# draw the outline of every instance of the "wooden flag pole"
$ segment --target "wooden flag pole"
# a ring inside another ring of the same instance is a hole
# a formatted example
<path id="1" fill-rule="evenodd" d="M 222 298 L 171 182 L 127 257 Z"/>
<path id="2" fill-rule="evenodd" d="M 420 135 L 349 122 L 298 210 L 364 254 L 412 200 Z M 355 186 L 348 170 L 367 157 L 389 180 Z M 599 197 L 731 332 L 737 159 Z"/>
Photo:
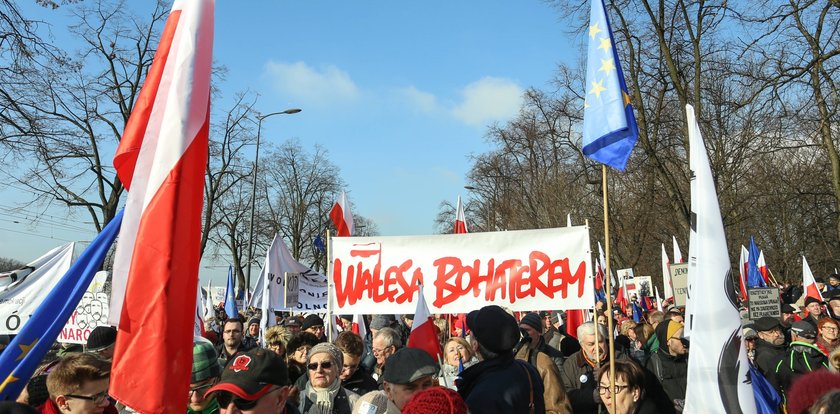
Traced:
<path id="1" fill-rule="evenodd" d="M 595 328 L 595 344 L 599 344 L 598 326 L 597 319 L 597 309 L 593 306 L 592 310 L 593 320 Z M 600 347 L 596 345 L 595 349 L 596 355 L 596 361 L 600 362 Z M 588 223 L 588 219 L 585 220 L 585 225 L 588 231 L 589 228 Z M 595 283 L 595 278 L 593 278 L 593 288 Z M 595 265 L 594 268 L 598 268 Z M 597 381 L 597 377 L 595 380 Z M 597 274 L 596 277 L 597 279 Z"/>
<path id="2" fill-rule="evenodd" d="M 327 258 L 327 316 L 330 323 L 330 327 L 331 329 L 335 321 L 333 315 L 332 307 L 331 294 L 333 271 L 330 258 L 331 248 L 330 229 L 329 231 L 329 227 L 326 231 L 326 237 L 327 243 L 326 248 Z M 328 330 L 328 339 L 330 343 L 333 341 L 332 334 L 333 329 Z"/>
<path id="3" fill-rule="evenodd" d="M 603 199 L 605 254 L 605 270 L 604 268 L 606 289 L 608 294 L 607 307 L 607 314 L 608 332 L 607 336 L 609 348 L 609 367 L 610 389 L 612 401 L 615 401 L 615 395 L 611 394 L 615 392 L 615 371 L 614 358 L 615 354 L 614 341 L 612 333 L 614 330 L 613 323 L 612 300 L 612 291 L 610 273 L 610 243 L 609 228 L 607 174 L 607 169 L 606 165 L 602 164 L 602 185 Z M 610 414 L 614 413 L 614 407 L 607 407 Z M 596 325 L 596 333 L 598 328 L 596 317 L 595 321 Z M 596 347 L 600 344 L 596 342 Z"/>

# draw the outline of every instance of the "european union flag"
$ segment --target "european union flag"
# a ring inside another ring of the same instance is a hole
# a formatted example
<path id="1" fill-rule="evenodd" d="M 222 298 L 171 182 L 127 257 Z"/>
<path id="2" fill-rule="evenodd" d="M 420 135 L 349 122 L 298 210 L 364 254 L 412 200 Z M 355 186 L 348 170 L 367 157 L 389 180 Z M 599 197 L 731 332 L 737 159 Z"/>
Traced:
<path id="1" fill-rule="evenodd" d="M 228 318 L 238 318 L 238 313 L 236 304 L 232 268 L 232 266 L 229 266 L 229 271 L 225 296 L 224 308 Z"/>
<path id="2" fill-rule="evenodd" d="M 592 0 L 590 24 L 588 31 L 589 42 L 584 110 L 583 145 L 583 154 L 599 162 L 623 171 L 638 137 L 638 129 L 614 44 L 612 33 L 602 0 Z"/>
<path id="3" fill-rule="evenodd" d="M 778 412 L 778 409 L 782 402 L 781 398 L 775 389 L 751 362 L 749 368 L 751 381 L 758 414 L 774 414 Z"/>
<path id="4" fill-rule="evenodd" d="M 52 345 L 72 314 L 102 263 L 119 230 L 124 212 L 120 211 L 91 243 L 56 285 L 44 301 L 35 311 L 19 333 L 0 356 L 0 400 L 14 400 L 19 394 Z"/>
<path id="5" fill-rule="evenodd" d="M 326 246 L 323 241 L 320 234 L 319 233 L 314 240 L 314 245 L 317 250 L 321 252 L 326 252 Z"/>
<path id="6" fill-rule="evenodd" d="M 759 255 L 759 251 L 753 237 L 751 237 L 750 241 L 748 265 L 747 284 L 748 288 L 765 287 L 767 286 L 761 273 L 759 272 L 757 263 Z"/>

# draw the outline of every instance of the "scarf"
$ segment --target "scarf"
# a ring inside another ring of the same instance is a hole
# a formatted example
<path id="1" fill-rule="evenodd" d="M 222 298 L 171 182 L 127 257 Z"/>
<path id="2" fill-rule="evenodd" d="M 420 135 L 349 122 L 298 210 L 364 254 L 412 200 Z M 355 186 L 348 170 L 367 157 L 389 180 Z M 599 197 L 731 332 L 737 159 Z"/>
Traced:
<path id="1" fill-rule="evenodd" d="M 322 389 L 317 389 L 313 387 L 311 383 L 307 383 L 306 388 L 306 398 L 301 401 L 301 412 L 306 412 L 309 414 L 328 414 L 332 412 L 334 399 L 340 388 L 340 381 L 337 377 L 330 385 L 328 388 Z M 304 411 L 307 399 L 311 401 L 312 405 L 308 411 Z"/>

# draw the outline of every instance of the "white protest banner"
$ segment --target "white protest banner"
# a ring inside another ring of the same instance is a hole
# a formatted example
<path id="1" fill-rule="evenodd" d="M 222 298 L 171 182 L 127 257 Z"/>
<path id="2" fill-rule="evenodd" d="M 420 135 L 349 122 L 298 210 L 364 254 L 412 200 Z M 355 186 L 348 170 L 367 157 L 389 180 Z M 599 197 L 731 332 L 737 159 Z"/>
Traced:
<path id="1" fill-rule="evenodd" d="M 672 284 L 674 292 L 674 304 L 679 307 L 686 306 L 688 291 L 688 263 L 681 263 L 679 264 L 672 264 L 669 269 L 671 276 Z"/>
<path id="2" fill-rule="evenodd" d="M 105 290 L 105 286 L 108 274 L 108 271 L 101 271 L 96 273 L 88 288 L 83 295 L 79 303 L 57 338 L 58 342 L 65 343 L 86 344 L 89 335 L 92 330 L 98 326 L 103 325 L 108 326 L 107 319 L 109 310 L 110 296 Z"/>
<path id="3" fill-rule="evenodd" d="M 267 310 L 324 311 L 327 307 L 327 281 L 325 276 L 297 262 L 291 255 L 282 238 L 278 234 L 266 254 L 266 262 L 261 272 L 249 305 L 259 308 L 263 307 L 263 297 L 267 280 L 270 293 L 267 297 L 268 301 L 265 306 Z M 298 289 L 289 296 L 284 283 L 284 273 L 298 276 Z M 293 299 L 296 293 L 298 297 L 296 302 L 284 303 L 284 297 Z"/>
<path id="4" fill-rule="evenodd" d="M 0 334 L 17 334 L 23 325 L 28 321 L 30 316 L 50 293 L 61 278 L 67 271 L 71 265 L 74 247 L 72 242 L 54 249 L 27 265 L 25 269 L 5 274 L 8 283 L 0 290 Z"/>
<path id="5" fill-rule="evenodd" d="M 586 226 L 549 229 L 426 236 L 384 237 L 337 237 L 331 239 L 331 282 L 333 311 L 350 314 L 412 314 L 415 310 L 416 294 L 422 281 L 424 297 L 432 313 L 464 313 L 493 303 L 516 311 L 543 309 L 585 309 L 594 306 L 594 291 L 589 246 L 589 232 Z"/>

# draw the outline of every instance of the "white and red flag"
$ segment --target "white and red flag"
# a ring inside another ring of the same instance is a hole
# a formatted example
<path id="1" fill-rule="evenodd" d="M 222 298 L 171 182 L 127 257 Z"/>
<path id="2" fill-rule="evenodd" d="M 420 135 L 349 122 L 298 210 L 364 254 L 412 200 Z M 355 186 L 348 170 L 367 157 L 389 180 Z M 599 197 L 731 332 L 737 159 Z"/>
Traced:
<path id="1" fill-rule="evenodd" d="M 161 36 L 155 56 L 115 154 L 114 165 L 120 180 L 128 191 L 125 214 L 114 261 L 109 322 L 119 326 L 111 375 L 110 395 L 140 413 L 183 412 L 188 393 L 192 360 L 192 348 L 198 278 L 204 174 L 208 156 L 209 111 L 214 17 L 214 2 L 210 0 L 175 0 Z"/>
<path id="2" fill-rule="evenodd" d="M 344 191 L 342 191 L 332 208 L 330 212 L 330 216 L 336 228 L 336 236 L 343 237 L 348 237 L 354 235 L 354 225 L 352 213 Z"/>
<path id="3" fill-rule="evenodd" d="M 749 262 L 749 252 L 747 248 L 742 244 L 741 249 L 739 263 L 739 282 L 740 292 L 743 299 L 746 300 L 748 299 L 747 286 L 747 278 Z"/>
<path id="4" fill-rule="evenodd" d="M 757 264 L 758 270 L 764 280 L 766 285 L 770 286 L 769 272 L 764 256 L 763 251 L 760 251 L 759 256 L 757 260 Z"/>
<path id="5" fill-rule="evenodd" d="M 816 283 L 815 279 L 806 260 L 804 255 L 802 259 L 803 263 L 803 286 L 805 297 L 811 297 L 823 302 L 823 298 Z"/>
<path id="6" fill-rule="evenodd" d="M 430 313 L 423 294 L 423 287 L 421 283 L 418 293 L 418 300 L 414 316 L 412 328 L 407 341 L 407 346 L 411 348 L 421 349 L 428 353 L 436 361 L 442 357 L 442 353 L 437 333 L 437 329 L 433 321 L 432 315 Z"/>
<path id="7" fill-rule="evenodd" d="M 663 243 L 661 246 L 661 261 L 662 273 L 664 289 L 665 298 L 673 301 L 674 295 L 673 290 L 673 286 L 670 273 L 670 263 Z"/>
<path id="8" fill-rule="evenodd" d="M 679 246 L 675 237 L 676 236 L 672 236 L 673 246 L 673 263 L 677 264 L 685 262 L 684 261 Z"/>
<path id="9" fill-rule="evenodd" d="M 456 215 L 453 234 L 464 234 L 468 233 L 465 216 L 460 196 L 458 196 L 457 202 Z"/>

